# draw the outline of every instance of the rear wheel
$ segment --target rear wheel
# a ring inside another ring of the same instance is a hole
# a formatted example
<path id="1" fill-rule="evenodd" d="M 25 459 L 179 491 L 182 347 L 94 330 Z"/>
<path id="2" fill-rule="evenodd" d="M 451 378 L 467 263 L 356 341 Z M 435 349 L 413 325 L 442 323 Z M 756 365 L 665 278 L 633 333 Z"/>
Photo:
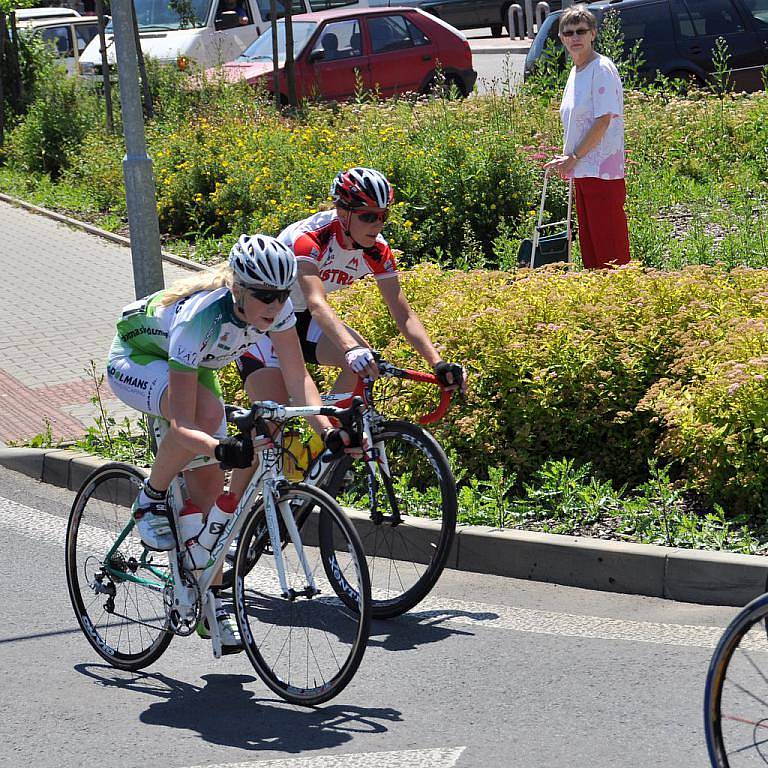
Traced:
<path id="1" fill-rule="evenodd" d="M 368 463 L 346 459 L 337 462 L 326 488 L 347 509 L 358 529 L 366 555 L 372 588 L 374 618 L 390 618 L 408 611 L 423 599 L 434 586 L 445 566 L 455 534 L 457 503 L 455 482 L 446 456 L 432 435 L 420 427 L 405 421 L 384 422 L 373 438 L 380 455 L 372 482 L 372 500 Z M 340 598 L 351 605 L 351 599 L 346 589 L 336 588 Z M 321 525 L 321 542 L 324 533 Z M 388 472 L 381 470 L 388 465 Z"/>
<path id="2" fill-rule="evenodd" d="M 113 666 L 128 670 L 138 670 L 156 661 L 166 649 L 173 636 L 168 627 L 163 596 L 169 572 L 166 552 L 150 552 L 143 546 L 131 519 L 130 508 L 145 478 L 136 468 L 126 464 L 112 463 L 98 469 L 88 477 L 75 498 L 70 514 L 66 543 L 66 572 L 70 598 L 81 629 L 96 652 Z"/>
<path id="3" fill-rule="evenodd" d="M 238 623 L 247 654 L 262 679 L 274 692 L 292 703 L 314 705 L 327 701 L 342 691 L 353 677 L 363 657 L 369 633 L 371 614 L 370 583 L 361 544 L 353 526 L 333 499 L 321 490 L 301 484 L 286 484 L 278 490 L 278 506 L 299 519 L 302 549 L 315 586 L 310 584 L 298 549 L 281 526 L 280 536 L 288 590 L 283 593 L 267 529 L 265 512 L 262 500 L 252 510 L 240 536 L 235 563 L 235 603 Z M 348 601 L 342 601 L 336 594 L 341 584 L 345 585 Z M 317 530 L 323 526 L 327 539 L 320 545 Z"/>

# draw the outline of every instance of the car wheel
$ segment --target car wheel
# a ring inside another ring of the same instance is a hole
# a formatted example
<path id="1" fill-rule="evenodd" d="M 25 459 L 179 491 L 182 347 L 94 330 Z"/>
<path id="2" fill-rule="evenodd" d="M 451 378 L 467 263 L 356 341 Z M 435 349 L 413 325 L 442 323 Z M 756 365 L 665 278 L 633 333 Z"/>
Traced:
<path id="1" fill-rule="evenodd" d="M 491 33 L 493 37 L 499 37 L 503 34 L 504 24 L 492 24 L 490 27 Z"/>
<path id="2" fill-rule="evenodd" d="M 468 94 L 464 83 L 460 77 L 455 74 L 447 73 L 444 78 L 444 85 L 442 93 L 437 89 L 434 75 L 429 78 L 422 90 L 422 94 L 429 96 L 434 95 L 439 96 L 444 95 L 448 97 L 452 93 L 456 93 L 459 98 L 465 98 Z"/>

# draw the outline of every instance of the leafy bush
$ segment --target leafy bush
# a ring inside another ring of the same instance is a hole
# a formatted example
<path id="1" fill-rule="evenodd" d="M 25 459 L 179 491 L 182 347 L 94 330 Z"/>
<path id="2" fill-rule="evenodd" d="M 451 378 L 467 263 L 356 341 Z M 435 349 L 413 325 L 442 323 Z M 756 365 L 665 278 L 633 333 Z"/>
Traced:
<path id="1" fill-rule="evenodd" d="M 733 270 L 698 267 L 667 273 L 630 267 L 608 273 L 582 273 L 539 270 L 532 272 L 443 272 L 434 266 L 422 265 L 403 276 L 404 290 L 446 359 L 462 360 L 471 372 L 467 404 L 436 428 L 437 436 L 456 456 L 467 478 L 488 479 L 488 466 L 505 467 L 517 476 L 520 489 L 548 459 L 574 459 L 580 467 L 590 463 L 598 477 L 633 486 L 646 480 L 648 457 L 658 456 L 668 461 L 675 477 L 706 493 L 709 501 L 755 512 L 768 482 L 768 437 L 762 442 L 768 414 L 768 390 L 761 382 L 768 355 L 760 312 L 764 313 L 768 274 L 758 270 Z M 413 364 L 411 351 L 397 332 L 377 292 L 365 281 L 331 297 L 343 318 L 393 361 Z M 411 419 L 430 409 L 433 392 L 403 386 L 389 407 Z M 334 372 L 321 371 L 327 387 Z"/>
<path id="2" fill-rule="evenodd" d="M 67 77 L 62 67 L 53 63 L 36 79 L 35 97 L 29 108 L 24 120 L 9 136 L 7 154 L 12 163 L 28 172 L 44 172 L 56 179 L 68 165 L 69 154 L 78 149 L 88 133 L 99 129 L 99 111 L 95 96 L 79 84 L 76 78 Z"/>

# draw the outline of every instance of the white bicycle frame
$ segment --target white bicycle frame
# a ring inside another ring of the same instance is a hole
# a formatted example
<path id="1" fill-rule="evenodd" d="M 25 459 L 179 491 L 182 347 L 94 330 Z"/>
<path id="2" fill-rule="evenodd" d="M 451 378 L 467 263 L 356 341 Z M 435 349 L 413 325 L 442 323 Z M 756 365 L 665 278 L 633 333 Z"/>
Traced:
<path id="1" fill-rule="evenodd" d="M 254 448 L 259 451 L 259 464 L 235 510 L 218 539 L 204 568 L 195 572 L 196 585 L 185 585 L 179 565 L 179 550 L 175 547 L 169 553 L 169 563 L 174 585 L 174 608 L 182 621 L 194 621 L 198 588 L 202 603 L 202 612 L 210 627 L 214 658 L 220 658 L 222 654 L 221 639 L 215 616 L 215 598 L 210 589 L 214 580 L 220 573 L 225 554 L 239 534 L 246 519 L 244 512 L 250 509 L 256 496 L 261 492 L 263 499 L 268 532 L 282 594 L 287 600 L 291 596 L 287 581 L 278 520 L 278 511 L 282 518 L 305 574 L 308 590 L 314 593 L 318 592 L 314 577 L 306 558 L 298 529 L 289 504 L 276 504 L 276 485 L 285 479 L 280 466 L 281 451 L 271 438 L 260 436 L 260 440 L 254 443 Z M 288 407 L 266 402 L 260 404 L 270 410 L 262 416 L 265 420 L 282 422 L 295 417 L 317 416 L 324 406 L 308 406 Z M 187 494 L 183 478 L 180 474 L 170 485 L 168 502 L 177 531 L 179 530 L 179 514 Z M 153 423 L 158 445 L 168 430 L 168 422 L 156 418 Z M 188 464 L 183 471 L 192 470 L 211 464 L 214 460 L 207 457 L 198 457 Z"/>

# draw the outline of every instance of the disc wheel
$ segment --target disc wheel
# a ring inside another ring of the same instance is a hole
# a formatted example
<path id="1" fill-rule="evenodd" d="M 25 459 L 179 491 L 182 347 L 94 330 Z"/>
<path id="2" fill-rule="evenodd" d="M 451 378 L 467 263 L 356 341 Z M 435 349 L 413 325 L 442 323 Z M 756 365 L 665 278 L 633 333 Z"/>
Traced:
<path id="1" fill-rule="evenodd" d="M 712 766 L 719 768 L 743 768 L 768 765 L 768 633 L 766 629 L 768 620 L 768 593 L 753 601 L 740 612 L 725 631 L 720 640 L 710 663 L 705 690 L 704 719 L 707 746 Z"/>
<path id="2" fill-rule="evenodd" d="M 169 573 L 166 553 L 152 552 L 144 547 L 131 520 L 130 507 L 145 478 L 136 468 L 126 464 L 110 463 L 93 472 L 86 480 L 76 496 L 70 513 L 66 542 L 66 571 L 69 594 L 78 622 L 86 638 L 97 653 L 113 666 L 128 670 L 138 670 L 156 661 L 166 649 L 173 636 L 168 627 L 163 601 L 163 592 Z"/>
<path id="3" fill-rule="evenodd" d="M 278 490 L 278 507 L 297 518 L 307 569 L 303 567 L 298 549 L 287 534 L 285 526 L 280 526 L 281 550 L 288 590 L 283 591 L 268 533 L 263 499 L 253 507 L 240 535 L 235 560 L 234 592 L 237 620 L 246 651 L 256 671 L 271 689 L 290 703 L 315 705 L 331 699 L 343 690 L 353 677 L 363 657 L 369 633 L 371 614 L 370 583 L 361 544 L 353 526 L 333 499 L 323 491 L 303 484 L 284 484 Z M 348 601 L 339 600 L 336 591 L 340 583 L 348 584 Z M 326 542 L 320 546 L 318 531 L 320 524 L 326 529 Z M 314 587 L 307 577 L 307 571 L 311 574 Z"/>
<path id="4" fill-rule="evenodd" d="M 373 478 L 369 478 L 369 465 L 362 461 L 343 460 L 338 463 L 327 484 L 327 489 L 348 512 L 356 526 L 365 550 L 372 588 L 374 618 L 389 618 L 402 614 L 417 605 L 433 588 L 444 568 L 454 540 L 458 505 L 455 482 L 446 456 L 434 437 L 419 426 L 403 421 L 390 421 L 384 423 L 375 436 L 375 446 L 380 456 Z M 339 597 L 352 605 L 348 590 L 340 583 Z M 369 480 L 373 481 L 373 503 Z"/>

